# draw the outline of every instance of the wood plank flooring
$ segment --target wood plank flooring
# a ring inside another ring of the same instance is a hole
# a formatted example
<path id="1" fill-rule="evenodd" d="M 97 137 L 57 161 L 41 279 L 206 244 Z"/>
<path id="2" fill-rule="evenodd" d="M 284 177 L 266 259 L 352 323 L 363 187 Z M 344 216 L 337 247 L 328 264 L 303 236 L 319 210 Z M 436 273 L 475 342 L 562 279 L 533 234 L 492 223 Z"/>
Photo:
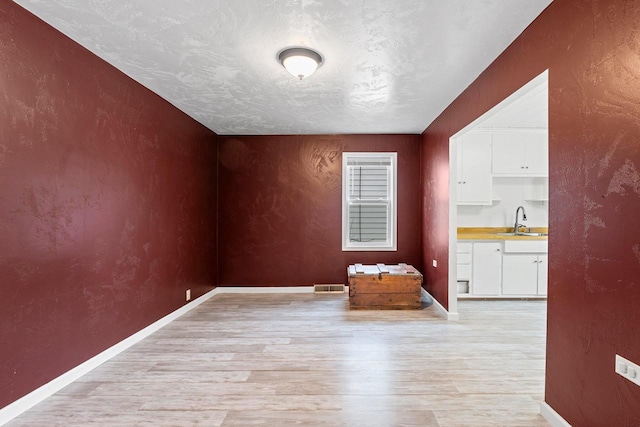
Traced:
<path id="1" fill-rule="evenodd" d="M 542 301 L 459 301 L 460 322 L 448 322 L 437 316 L 434 306 L 414 311 L 349 311 L 347 294 L 219 294 L 6 425 L 11 426 L 307 426 L 437 426 L 444 427 L 475 426 L 548 426 L 539 413 L 539 402 L 543 399 L 546 302 Z"/>

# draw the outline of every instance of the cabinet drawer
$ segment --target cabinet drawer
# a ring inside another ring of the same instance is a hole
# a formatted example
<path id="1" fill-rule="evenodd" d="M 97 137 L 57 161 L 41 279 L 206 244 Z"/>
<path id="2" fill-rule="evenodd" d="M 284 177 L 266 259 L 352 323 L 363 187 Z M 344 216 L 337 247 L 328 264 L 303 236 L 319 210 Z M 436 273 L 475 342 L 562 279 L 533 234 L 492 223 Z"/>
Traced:
<path id="1" fill-rule="evenodd" d="M 459 253 L 457 256 L 457 262 L 459 265 L 462 264 L 470 264 L 471 262 L 471 254 L 469 253 Z"/>
<path id="2" fill-rule="evenodd" d="M 457 247 L 457 252 L 458 254 L 465 253 L 471 253 L 472 249 L 472 243 L 470 242 L 458 242 Z"/>
<path id="3" fill-rule="evenodd" d="M 470 280 L 471 278 L 471 265 L 469 264 L 458 264 L 457 267 L 457 280 Z"/>

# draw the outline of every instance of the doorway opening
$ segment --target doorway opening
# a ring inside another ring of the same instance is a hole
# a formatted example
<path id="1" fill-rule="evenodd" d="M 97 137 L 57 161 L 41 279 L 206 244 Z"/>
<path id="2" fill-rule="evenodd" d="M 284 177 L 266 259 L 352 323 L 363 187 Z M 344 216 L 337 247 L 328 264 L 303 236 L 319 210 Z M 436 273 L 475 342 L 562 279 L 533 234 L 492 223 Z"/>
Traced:
<path id="1" fill-rule="evenodd" d="M 548 229 L 548 69 L 450 138 L 449 215 L 449 316 L 458 317 L 458 298 L 473 299 L 511 299 L 515 298 L 546 299 L 546 289 L 548 265 L 546 239 L 544 235 L 531 240 L 532 245 L 519 247 L 522 241 L 496 237 L 485 240 L 458 240 L 458 230 L 481 230 L 485 232 L 506 233 L 515 231 L 545 234 Z M 514 229 L 519 223 L 527 228 Z M 523 222 L 523 210 L 528 221 Z M 516 247 L 510 242 L 518 241 Z"/>

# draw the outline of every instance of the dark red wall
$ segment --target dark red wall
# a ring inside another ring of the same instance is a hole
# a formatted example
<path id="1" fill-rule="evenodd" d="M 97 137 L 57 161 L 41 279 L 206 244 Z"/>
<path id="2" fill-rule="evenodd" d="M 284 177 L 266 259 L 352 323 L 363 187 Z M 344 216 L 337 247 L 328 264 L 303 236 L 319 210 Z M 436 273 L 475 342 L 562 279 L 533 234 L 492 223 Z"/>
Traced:
<path id="1" fill-rule="evenodd" d="M 439 120 L 422 135 L 421 162 L 421 221 L 422 225 L 421 244 L 421 264 L 426 267 L 423 274 L 424 275 L 425 289 L 448 310 L 448 268 L 449 246 L 449 213 L 448 209 L 449 197 L 449 161 L 448 126 L 437 128 L 444 120 Z M 432 267 L 432 260 L 437 260 L 437 268 Z"/>
<path id="2" fill-rule="evenodd" d="M 0 252 L 0 408 L 4 406 L 185 304 L 185 290 L 191 287 L 194 296 L 200 296 L 215 285 L 216 163 L 216 135 L 13 3 L 5 0 L 0 7 Z"/>
<path id="3" fill-rule="evenodd" d="M 442 192 L 447 176 L 441 169 L 448 168 L 448 138 L 545 69 L 549 68 L 550 112 L 550 198 L 549 279 L 546 402 L 573 426 L 640 426 L 640 388 L 614 373 L 614 358 L 616 353 L 640 364 L 640 235 L 634 226 L 640 207 L 640 5 L 636 0 L 581 1 L 573 0 L 555 0 L 541 15 L 425 132 L 422 137 L 424 176 L 424 258 L 446 252 L 446 230 L 448 203 Z M 434 294 L 446 303 L 446 280 L 428 275 L 435 283 Z"/>
<path id="4" fill-rule="evenodd" d="M 418 135 L 336 135 L 332 136 L 274 136 L 220 137 L 219 154 L 220 161 L 219 172 L 220 195 L 219 204 L 219 282 L 221 286 L 281 286 L 310 285 L 316 283 L 346 283 L 346 266 L 355 263 L 409 263 L 419 267 L 420 242 L 419 203 L 419 155 L 420 139 Z M 341 247 L 341 157 L 343 151 L 398 151 L 398 252 L 342 252 Z"/>

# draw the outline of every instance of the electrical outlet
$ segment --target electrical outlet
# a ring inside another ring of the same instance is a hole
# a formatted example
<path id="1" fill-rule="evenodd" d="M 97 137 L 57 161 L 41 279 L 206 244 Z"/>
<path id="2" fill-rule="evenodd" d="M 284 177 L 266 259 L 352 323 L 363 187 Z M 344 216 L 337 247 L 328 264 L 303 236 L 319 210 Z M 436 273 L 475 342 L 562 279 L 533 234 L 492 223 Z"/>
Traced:
<path id="1" fill-rule="evenodd" d="M 437 267 L 437 260 L 433 260 L 432 263 L 433 267 Z"/>
<path id="2" fill-rule="evenodd" d="M 190 289 L 187 289 L 186 292 L 186 301 L 189 301 L 191 298 L 191 294 Z"/>
<path id="3" fill-rule="evenodd" d="M 615 372 L 623 377 L 639 386 L 640 386 L 640 366 L 616 354 L 615 365 Z"/>

